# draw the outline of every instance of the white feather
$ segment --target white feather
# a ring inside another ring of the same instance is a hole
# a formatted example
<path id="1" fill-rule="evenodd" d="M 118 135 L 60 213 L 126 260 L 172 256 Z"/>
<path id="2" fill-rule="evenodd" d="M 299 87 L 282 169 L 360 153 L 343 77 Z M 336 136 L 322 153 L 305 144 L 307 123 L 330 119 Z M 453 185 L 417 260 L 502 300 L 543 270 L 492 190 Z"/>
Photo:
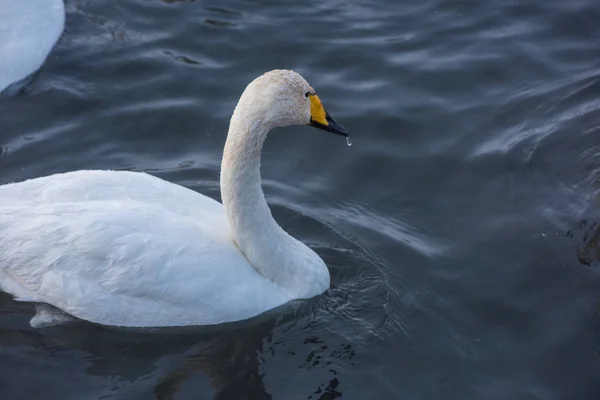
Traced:
<path id="1" fill-rule="evenodd" d="M 63 31 L 65 22 L 65 13 L 63 0 L 0 0 L 0 92 L 10 85 L 27 77 L 39 69 L 46 59 L 49 53 L 58 40 Z"/>
<path id="2" fill-rule="evenodd" d="M 329 273 L 323 261 L 312 250 L 283 231 L 272 217 L 260 186 L 260 149 L 268 131 L 273 125 L 306 123 L 308 103 L 303 94 L 309 86 L 300 76 L 290 71 L 276 71 L 261 76 L 247 87 L 233 115 L 223 158 L 221 183 L 224 205 L 191 190 L 143 173 L 119 171 L 80 171 L 61 174 L 0 186 L 0 289 L 13 294 L 18 300 L 47 303 L 79 318 L 106 325 L 136 327 L 210 325 L 247 319 L 296 299 L 309 298 L 326 291 L 330 282 Z M 286 112 L 285 120 L 272 122 Z M 276 79 L 282 73 L 286 80 Z"/>

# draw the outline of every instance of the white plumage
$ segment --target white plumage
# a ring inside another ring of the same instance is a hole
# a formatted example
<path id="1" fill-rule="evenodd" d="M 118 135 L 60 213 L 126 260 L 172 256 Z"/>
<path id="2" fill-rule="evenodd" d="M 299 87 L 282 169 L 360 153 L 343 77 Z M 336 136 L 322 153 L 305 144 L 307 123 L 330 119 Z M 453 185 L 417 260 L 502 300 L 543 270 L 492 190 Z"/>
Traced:
<path id="1" fill-rule="evenodd" d="M 58 40 L 63 31 L 65 22 L 65 13 L 63 0 L 0 0 L 0 92 L 10 85 L 27 77 L 39 69 L 46 59 L 49 53 Z"/>
<path id="2" fill-rule="evenodd" d="M 291 71 L 273 71 L 254 80 L 245 90 L 232 117 L 224 152 L 221 175 L 223 205 L 196 192 L 143 173 L 116 171 L 80 171 L 54 175 L 0 186 L 0 289 L 13 294 L 17 300 L 50 304 L 76 317 L 104 325 L 139 327 L 210 325 L 247 319 L 296 299 L 309 298 L 328 290 L 330 279 L 328 269 L 315 252 L 283 231 L 272 217 L 260 186 L 260 151 L 268 131 L 277 126 L 309 123 L 311 119 L 311 102 L 304 94 L 312 89 L 303 78 Z M 44 325 L 43 318 L 38 315 L 34 325 Z"/>

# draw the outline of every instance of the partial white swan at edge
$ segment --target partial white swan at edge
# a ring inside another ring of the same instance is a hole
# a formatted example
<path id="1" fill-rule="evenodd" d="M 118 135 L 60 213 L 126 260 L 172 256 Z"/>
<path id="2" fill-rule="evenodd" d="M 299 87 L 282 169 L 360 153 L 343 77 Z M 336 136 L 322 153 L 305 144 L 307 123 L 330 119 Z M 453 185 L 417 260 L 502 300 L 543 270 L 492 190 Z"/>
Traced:
<path id="1" fill-rule="evenodd" d="M 233 113 L 223 153 L 220 184 L 223 204 L 191 190 L 144 173 L 120 171 L 79 171 L 53 175 L 0 186 L 0 289 L 13 295 L 17 300 L 50 304 L 75 317 L 104 325 L 128 327 L 151 327 L 212 325 L 248 319 L 296 299 L 307 299 L 321 294 L 330 287 L 330 275 L 325 263 L 314 251 L 285 232 L 272 217 L 261 187 L 260 156 L 267 133 L 274 128 L 292 125 L 309 125 L 345 136 L 346 130 L 329 116 L 313 89 L 298 73 L 286 70 L 274 70 L 257 78 L 246 87 Z M 50 323 L 39 316 L 31 321 L 35 327 Z"/>
<path id="2" fill-rule="evenodd" d="M 0 93 L 12 84 L 28 77 L 40 68 L 63 32 L 65 23 L 65 13 L 63 0 L 0 0 Z"/>

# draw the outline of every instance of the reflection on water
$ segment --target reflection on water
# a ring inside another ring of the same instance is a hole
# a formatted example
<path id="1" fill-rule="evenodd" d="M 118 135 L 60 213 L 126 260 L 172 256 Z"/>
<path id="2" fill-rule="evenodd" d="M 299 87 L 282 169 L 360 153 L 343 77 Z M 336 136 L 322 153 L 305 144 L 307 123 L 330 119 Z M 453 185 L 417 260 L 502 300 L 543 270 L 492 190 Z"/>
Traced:
<path id="1" fill-rule="evenodd" d="M 296 323 L 279 319 L 277 324 L 273 319 L 254 326 L 208 334 L 188 330 L 184 333 L 176 334 L 171 330 L 147 333 L 105 328 L 82 322 L 38 330 L 0 327 L 0 346 L 8 350 L 9 360 L 17 361 L 27 354 L 42 366 L 50 367 L 48 357 L 71 361 L 62 365 L 60 369 L 65 372 L 72 368 L 71 377 L 92 388 L 98 389 L 110 382 L 108 390 L 121 398 L 133 398 L 134 393 L 150 393 L 157 399 L 197 398 L 211 392 L 215 399 L 272 399 L 265 386 L 263 365 L 267 357 L 275 357 L 276 353 L 286 352 L 300 361 L 298 368 L 307 370 L 319 368 L 328 372 L 319 375 L 323 381 L 314 388 L 304 388 L 303 392 L 315 394 L 310 398 L 327 399 L 340 397 L 341 393 L 336 389 L 340 382 L 336 360 L 349 361 L 356 355 L 349 343 L 330 350 L 324 341 L 315 336 L 306 336 L 298 352 L 286 349 L 285 337 L 280 337 L 277 330 L 290 330 Z M 3 387 L 3 394 L 8 395 L 22 393 L 21 383 L 14 382 Z M 51 392 L 53 385 L 48 385 L 50 398 L 58 393 Z M 10 310 L 3 306 L 3 315 L 9 314 Z M 206 388 L 198 393 L 198 386 Z M 2 303 L 8 301 L 3 294 Z M 0 372 L 6 373 L 3 367 Z"/>

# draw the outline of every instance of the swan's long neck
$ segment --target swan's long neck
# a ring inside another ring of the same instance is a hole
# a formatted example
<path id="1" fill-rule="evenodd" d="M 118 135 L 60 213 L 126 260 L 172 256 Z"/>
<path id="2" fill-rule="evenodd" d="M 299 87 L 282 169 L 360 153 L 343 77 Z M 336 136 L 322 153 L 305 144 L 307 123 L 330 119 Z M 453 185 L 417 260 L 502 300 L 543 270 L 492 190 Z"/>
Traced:
<path id="1" fill-rule="evenodd" d="M 224 207 L 233 229 L 236 243 L 245 254 L 250 252 L 255 238 L 274 234 L 280 229 L 273 218 L 267 204 L 261 187 L 260 158 L 262 147 L 268 131 L 257 123 L 253 126 L 239 118 L 233 117 L 225 145 L 221 170 L 221 193 Z"/>
<path id="2" fill-rule="evenodd" d="M 323 261 L 309 248 L 286 233 L 275 221 L 267 204 L 261 187 L 260 158 L 263 145 L 270 127 L 263 125 L 257 117 L 238 105 L 232 117 L 224 151 L 221 169 L 221 191 L 223 204 L 231 226 L 234 239 L 239 248 L 255 269 L 268 279 L 289 290 L 299 297 L 311 297 L 324 291 L 329 287 L 329 274 Z"/>

